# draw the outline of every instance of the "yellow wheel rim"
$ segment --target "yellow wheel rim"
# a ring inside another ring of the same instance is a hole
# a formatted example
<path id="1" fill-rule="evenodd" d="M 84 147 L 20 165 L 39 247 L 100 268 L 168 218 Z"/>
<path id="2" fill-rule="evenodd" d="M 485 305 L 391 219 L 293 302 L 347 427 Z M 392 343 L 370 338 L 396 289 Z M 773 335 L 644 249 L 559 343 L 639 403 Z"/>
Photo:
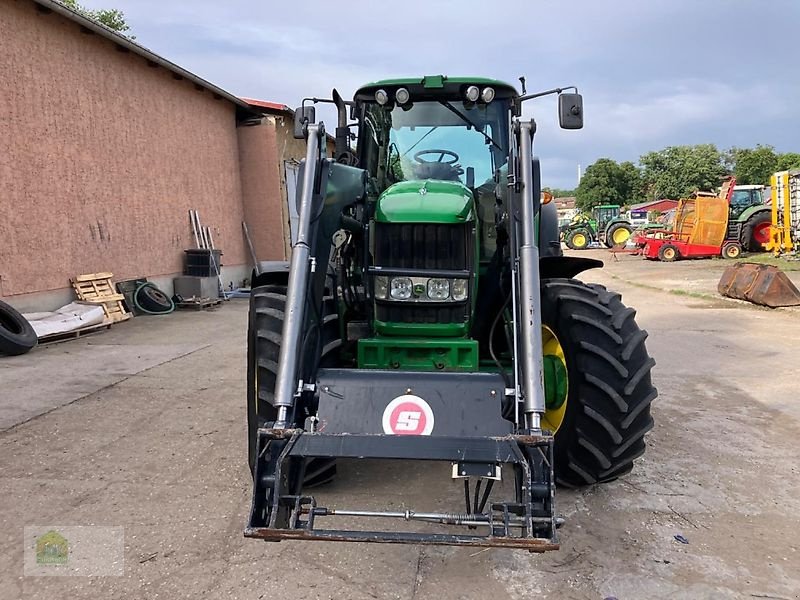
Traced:
<path id="1" fill-rule="evenodd" d="M 586 245 L 586 237 L 582 234 L 578 234 L 574 235 L 572 239 L 573 243 L 576 247 L 582 247 Z"/>
<path id="2" fill-rule="evenodd" d="M 626 243 L 630 237 L 630 233 L 627 229 L 623 228 L 619 228 L 612 234 L 612 239 L 615 244 L 622 245 Z"/>
<path id="3" fill-rule="evenodd" d="M 555 356 L 563 363 L 565 371 L 567 366 L 563 349 L 554 332 L 548 326 L 543 326 L 542 331 L 543 355 L 548 356 Z M 565 416 L 568 402 L 569 390 L 567 381 L 567 386 L 566 390 L 567 398 L 559 408 L 546 410 L 541 420 L 541 425 L 543 429 L 549 430 L 554 434 L 562 424 Z"/>
<path id="4" fill-rule="evenodd" d="M 673 249 L 669 248 L 664 251 L 664 257 L 668 259 L 672 259 L 675 255 L 675 251 Z"/>

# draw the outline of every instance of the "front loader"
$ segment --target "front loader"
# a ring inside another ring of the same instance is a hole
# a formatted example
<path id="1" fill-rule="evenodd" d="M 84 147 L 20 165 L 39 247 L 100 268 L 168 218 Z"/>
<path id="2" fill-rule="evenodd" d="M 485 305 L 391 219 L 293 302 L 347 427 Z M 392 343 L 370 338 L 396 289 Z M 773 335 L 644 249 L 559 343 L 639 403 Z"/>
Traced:
<path id="1" fill-rule="evenodd" d="M 295 114 L 295 134 L 308 142 L 297 197 L 299 225 L 289 268 L 262 272 L 253 278 L 248 331 L 248 435 L 254 497 L 245 536 L 274 541 L 290 539 L 513 547 L 536 551 L 557 549 L 554 485 L 581 486 L 610 481 L 628 472 L 645 449 L 644 436 L 654 426 L 649 407 L 656 395 L 649 376 L 653 365 L 633 309 L 623 306 L 620 295 L 574 278 L 583 271 L 603 265 L 599 260 L 562 256 L 555 205 L 541 199 L 539 163 L 532 153 L 536 122 L 521 116 L 524 101 L 557 93 L 561 127 L 582 128 L 582 97 L 559 88 L 532 95 L 496 80 L 429 76 L 368 83 L 347 102 L 334 90 L 331 102 L 338 109 L 334 157 L 326 156 L 326 131 L 306 102 Z M 387 500 L 384 508 L 320 505 L 315 490 L 336 476 L 337 461 L 389 460 L 401 471 L 406 460 L 448 463 L 448 482 L 460 500 L 451 507 L 409 505 L 405 498 Z"/>

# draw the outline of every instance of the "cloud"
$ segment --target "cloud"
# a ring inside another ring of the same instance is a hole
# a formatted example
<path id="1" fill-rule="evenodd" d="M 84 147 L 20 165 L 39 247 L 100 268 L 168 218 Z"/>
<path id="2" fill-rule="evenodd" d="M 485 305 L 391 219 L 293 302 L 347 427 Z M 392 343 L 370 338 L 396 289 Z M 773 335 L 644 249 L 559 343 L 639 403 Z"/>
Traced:
<path id="1" fill-rule="evenodd" d="M 529 90 L 576 84 L 585 96 L 586 128 L 578 133 L 558 130 L 554 99 L 542 99 L 528 108 L 538 121 L 537 151 L 543 158 L 546 184 L 562 187 L 573 186 L 578 163 L 586 166 L 601 156 L 635 161 L 642 153 L 674 144 L 710 142 L 721 148 L 770 144 L 782 151 L 800 150 L 800 81 L 792 74 L 800 59 L 794 28 L 800 17 L 800 3 L 795 0 L 647 0 L 571 0 L 513 0 L 491 3 L 480 0 L 406 0 L 401 4 L 377 5 L 371 0 L 354 0 L 345 4 L 317 0 L 297 5 L 254 4 L 245 0 L 176 2 L 152 0 L 115 0 L 112 4 L 124 11 L 139 42 L 233 93 L 297 105 L 303 97 L 327 95 L 335 86 L 347 97 L 362 83 L 388 77 L 413 76 L 436 73 L 489 76 L 515 83 L 519 75 L 526 75 Z M 91 9 L 106 6 L 109 0 L 84 0 Z"/>

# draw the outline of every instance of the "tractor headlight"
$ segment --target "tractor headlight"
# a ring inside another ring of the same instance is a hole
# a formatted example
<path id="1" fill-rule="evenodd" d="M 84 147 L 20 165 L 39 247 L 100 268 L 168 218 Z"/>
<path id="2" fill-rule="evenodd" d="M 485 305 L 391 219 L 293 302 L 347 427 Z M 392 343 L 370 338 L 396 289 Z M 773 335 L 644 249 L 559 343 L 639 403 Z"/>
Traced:
<path id="1" fill-rule="evenodd" d="M 485 103 L 490 103 L 495 97 L 495 90 L 491 87 L 487 87 L 483 89 L 481 96 Z"/>
<path id="2" fill-rule="evenodd" d="M 462 301 L 466 299 L 468 294 L 468 279 L 454 279 L 452 285 L 452 296 L 453 300 L 458 301 Z"/>
<path id="3" fill-rule="evenodd" d="M 468 299 L 469 293 L 469 278 L 437 278 L 376 275 L 373 281 L 374 296 L 376 300 L 400 301 L 412 303 L 447 303 L 462 302 Z"/>
<path id="4" fill-rule="evenodd" d="M 388 291 L 388 276 L 376 276 L 374 282 L 374 294 L 376 298 L 381 299 L 386 299 Z"/>
<path id="5" fill-rule="evenodd" d="M 479 99 L 480 95 L 480 90 L 477 86 L 471 85 L 466 90 L 466 99 L 471 102 L 475 102 Z"/>
<path id="6" fill-rule="evenodd" d="M 437 301 L 446 300 L 450 295 L 450 281 L 447 279 L 429 279 L 427 283 L 427 295 L 432 300 L 439 300 Z"/>
<path id="7" fill-rule="evenodd" d="M 406 300 L 410 298 L 412 294 L 413 285 L 411 279 L 407 277 L 395 277 L 391 281 L 390 295 L 392 299 L 399 300 Z"/>
<path id="8" fill-rule="evenodd" d="M 380 105 L 384 105 L 388 102 L 389 98 L 388 94 L 384 89 L 380 89 L 375 92 L 375 98 L 376 102 Z"/>

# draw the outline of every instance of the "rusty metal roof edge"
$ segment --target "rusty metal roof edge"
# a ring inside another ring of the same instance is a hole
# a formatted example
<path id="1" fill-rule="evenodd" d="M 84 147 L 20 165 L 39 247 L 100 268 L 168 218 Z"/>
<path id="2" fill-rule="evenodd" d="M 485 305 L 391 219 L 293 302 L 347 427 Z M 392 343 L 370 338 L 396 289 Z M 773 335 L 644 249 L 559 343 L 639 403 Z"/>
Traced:
<path id="1" fill-rule="evenodd" d="M 94 20 L 89 18 L 78 12 L 69 8 L 55 0 L 33 0 L 34 3 L 53 11 L 123 47 L 204 88 L 216 94 L 250 113 L 254 112 L 252 107 L 245 101 L 155 53 L 125 36 Z"/>

